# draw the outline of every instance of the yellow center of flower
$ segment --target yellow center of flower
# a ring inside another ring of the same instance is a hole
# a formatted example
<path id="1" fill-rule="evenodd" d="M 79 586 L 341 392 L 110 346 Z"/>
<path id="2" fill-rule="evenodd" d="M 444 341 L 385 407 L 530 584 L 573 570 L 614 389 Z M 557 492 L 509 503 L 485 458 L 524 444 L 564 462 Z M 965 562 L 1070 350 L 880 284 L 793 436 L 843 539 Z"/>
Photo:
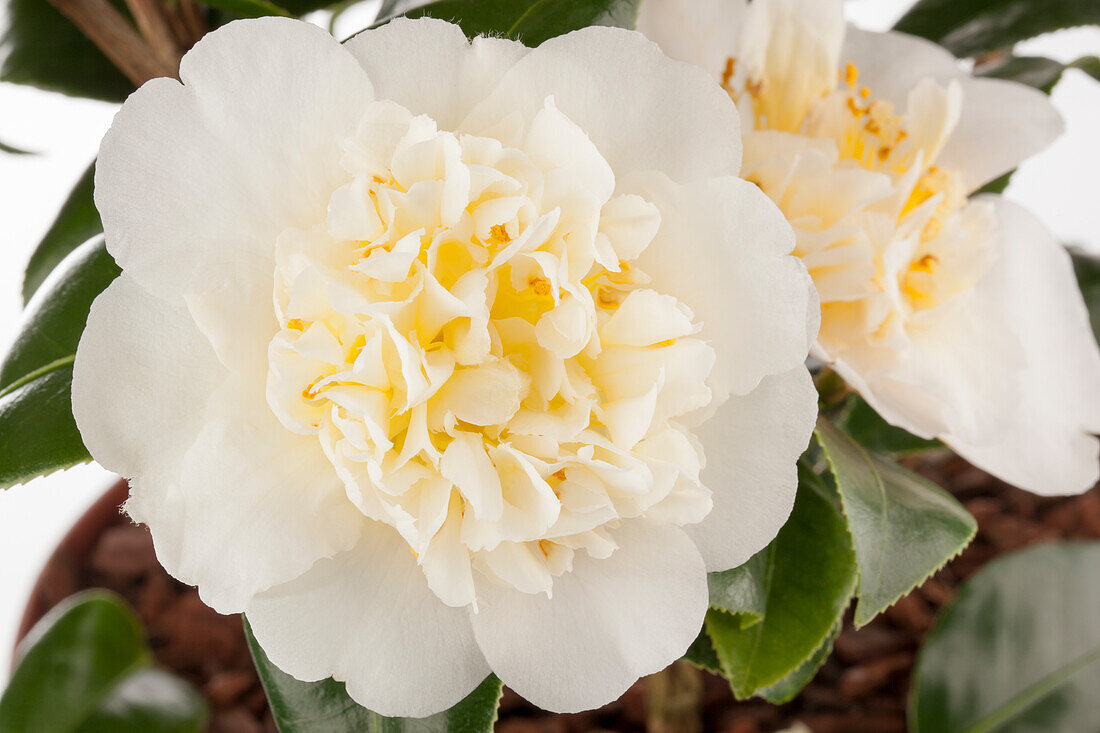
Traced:
<path id="1" fill-rule="evenodd" d="M 976 283 L 990 263 L 992 221 L 987 211 L 970 204 L 960 174 L 934 164 L 958 117 L 957 91 L 926 80 L 913 91 L 905 114 L 861 84 L 859 69 L 849 62 L 838 72 L 832 88 L 807 89 L 809 74 L 795 76 L 758 69 L 740 75 L 737 60 L 730 58 L 721 77 L 722 85 L 743 111 L 748 111 L 754 128 L 746 134 L 746 177 L 761 186 L 780 206 L 799 234 L 798 254 L 804 258 L 818 286 L 828 317 L 831 303 L 847 304 L 869 295 L 896 293 L 902 319 L 887 317 L 888 309 L 877 307 L 858 319 L 882 334 L 884 327 L 949 301 Z M 845 314 L 844 323 L 852 322 L 849 304 L 832 308 Z M 784 143 L 764 134 L 792 136 Z M 785 112 L 791 108 L 805 111 L 793 117 Z"/>
<path id="2" fill-rule="evenodd" d="M 705 382 L 714 358 L 685 305 L 648 287 L 649 277 L 634 264 L 659 230 L 658 209 L 637 195 L 616 195 L 613 173 L 585 136 L 549 102 L 523 135 L 506 145 L 495 139 L 439 131 L 429 118 L 412 116 L 391 103 L 373 105 L 356 135 L 345 143 L 343 164 L 352 180 L 332 194 L 326 220 L 309 230 L 289 229 L 277 241 L 276 310 L 282 329 L 269 346 L 268 402 L 288 430 L 317 436 L 359 512 L 394 527 L 414 551 L 435 593 L 450 606 L 476 603 L 475 573 L 530 593 L 551 592 L 553 577 L 569 570 L 577 550 L 604 558 L 616 549 L 612 530 L 623 520 L 650 515 L 680 523 L 698 520 L 710 510 L 709 494 L 697 483 L 701 459 L 696 442 L 673 419 L 710 401 Z M 687 486 L 693 498 L 666 512 L 662 501 Z"/>

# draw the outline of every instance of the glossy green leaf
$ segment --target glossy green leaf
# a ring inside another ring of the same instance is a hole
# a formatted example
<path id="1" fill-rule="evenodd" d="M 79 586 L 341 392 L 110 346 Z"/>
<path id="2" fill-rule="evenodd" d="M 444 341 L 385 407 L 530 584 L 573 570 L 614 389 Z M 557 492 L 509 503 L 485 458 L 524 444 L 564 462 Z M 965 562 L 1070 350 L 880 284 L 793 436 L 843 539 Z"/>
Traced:
<path id="1" fill-rule="evenodd" d="M 797 498 L 791 517 L 770 546 L 764 550 L 766 603 L 763 620 L 744 629 L 737 616 L 713 609 L 707 613 L 706 626 L 724 673 L 738 699 L 748 698 L 779 682 L 796 671 L 822 647 L 840 619 L 855 589 L 856 579 L 855 559 L 842 515 L 830 497 L 815 486 L 804 468 Z"/>
<path id="2" fill-rule="evenodd" d="M 863 446 L 877 452 L 898 456 L 945 448 L 938 440 L 923 439 L 888 423 L 858 394 L 852 394 L 847 399 L 842 410 L 835 418 L 836 424 Z"/>
<path id="3" fill-rule="evenodd" d="M 71 401 L 72 362 L 70 358 L 46 366 L 0 393 L 0 489 L 23 483 L 33 478 L 90 461 L 91 457 L 83 443 L 72 414 Z"/>
<path id="4" fill-rule="evenodd" d="M 204 0 L 204 4 L 227 12 L 241 18 L 253 18 L 269 16 L 289 16 L 290 12 L 276 4 L 265 0 Z"/>
<path id="5" fill-rule="evenodd" d="M 1089 255 L 1079 251 L 1071 251 L 1074 267 L 1083 298 L 1089 312 L 1093 332 L 1096 339 L 1100 343 L 1100 257 Z"/>
<path id="6" fill-rule="evenodd" d="M 1064 64 L 1058 61 L 1043 57 L 1008 56 L 1000 62 L 983 67 L 979 72 L 980 76 L 991 78 L 1006 79 L 1031 86 L 1047 93 L 1051 93 L 1067 69 L 1077 68 L 1100 80 L 1100 58 L 1094 56 L 1081 58 L 1069 64 Z"/>
<path id="7" fill-rule="evenodd" d="M 318 682 L 302 682 L 283 672 L 272 664 L 258 644 L 245 618 L 245 632 L 260 679 L 267 695 L 272 713 L 281 733 L 343 733 L 350 730 L 359 733 L 487 733 L 493 729 L 502 688 L 500 680 L 491 675 L 463 700 L 447 711 L 425 718 L 392 718 L 379 715 L 357 704 L 346 693 L 345 685 L 330 679 Z"/>
<path id="8" fill-rule="evenodd" d="M 34 298 L 24 313 L 22 328 L 0 366 L 0 391 L 29 374 L 51 363 L 73 356 L 84 328 L 92 301 L 121 271 L 106 250 L 101 237 L 77 249 L 58 271 L 50 286 Z"/>
<path id="9" fill-rule="evenodd" d="M 704 627 L 685 653 L 684 659 L 700 668 L 715 674 L 722 674 L 720 662 L 711 640 Z"/>
<path id="10" fill-rule="evenodd" d="M 75 353 L 92 301 L 120 272 L 100 241 L 89 242 L 72 254 L 58 270 L 49 287 L 38 294 L 26 311 L 22 327 L 0 368 L 0 488 L 6 488 L 44 474 L 91 460 L 81 439 L 72 414 L 70 393 Z"/>
<path id="11" fill-rule="evenodd" d="M 935 572 L 969 543 L 976 531 L 976 521 L 955 499 L 934 484 L 880 455 L 870 452 L 824 418 L 819 418 L 816 434 L 836 482 L 859 566 L 858 602 L 855 613 L 856 626 L 864 625 Z"/>
<path id="12" fill-rule="evenodd" d="M 102 222 L 93 201 L 94 162 L 83 174 L 71 191 L 51 226 L 37 246 L 28 263 L 24 277 L 23 290 L 24 303 L 28 303 L 32 296 L 58 264 L 71 252 L 89 239 L 103 232 Z"/>
<path id="13" fill-rule="evenodd" d="M 1100 3 L 1093 0 L 953 0 L 919 0 L 896 24 L 894 29 L 930 39 L 944 46 L 961 58 L 1012 46 L 1017 42 L 1051 31 L 1075 26 L 1100 23 Z"/>
<path id="14" fill-rule="evenodd" d="M 727 571 L 708 574 L 708 583 L 710 595 L 710 607 L 720 611 L 739 616 L 743 627 L 747 628 L 763 619 L 767 600 L 766 593 L 767 556 L 765 550 L 755 555 L 741 566 Z"/>
<path id="15" fill-rule="evenodd" d="M 47 0 L 10 0 L 7 5 L 8 26 L 0 36 L 0 81 L 22 84 L 71 95 L 120 102 L 134 89 L 132 83 L 65 17 Z"/>
<path id="16" fill-rule="evenodd" d="M 18 664 L 0 702 L 0 733 L 196 733 L 204 728 L 207 715 L 203 699 L 180 679 L 154 668 L 139 620 L 119 598 L 104 591 L 91 591 L 68 598 L 40 621 L 20 646 Z"/>
<path id="17" fill-rule="evenodd" d="M 397 15 L 414 18 L 427 16 L 456 22 L 468 36 L 491 35 L 519 40 L 529 46 L 536 46 L 549 39 L 568 32 L 593 25 L 599 25 L 634 28 L 640 0 L 480 0 L 474 3 L 467 0 L 438 0 L 424 4 L 409 0 L 384 3 L 379 19 L 383 22 Z"/>
<path id="18" fill-rule="evenodd" d="M 1049 543 L 996 559 L 960 587 L 951 605 L 942 614 L 926 641 L 913 672 L 909 717 L 911 733 L 1073 733 L 1100 730 L 1100 593 L 1100 543 Z"/>
<path id="19" fill-rule="evenodd" d="M 775 684 L 763 689 L 758 693 L 760 697 L 774 704 L 784 704 L 794 699 L 801 691 L 816 675 L 832 652 L 834 644 L 844 624 L 839 620 L 822 645 L 804 662 L 797 669 Z"/>

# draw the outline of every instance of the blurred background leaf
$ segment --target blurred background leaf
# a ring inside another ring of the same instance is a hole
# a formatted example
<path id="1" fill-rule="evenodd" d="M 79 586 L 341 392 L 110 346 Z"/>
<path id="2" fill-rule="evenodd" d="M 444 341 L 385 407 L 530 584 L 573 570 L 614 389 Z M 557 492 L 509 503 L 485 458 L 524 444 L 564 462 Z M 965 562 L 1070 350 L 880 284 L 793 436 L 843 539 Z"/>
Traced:
<path id="1" fill-rule="evenodd" d="M 383 4 L 378 17 L 378 22 L 385 22 L 399 15 L 412 18 L 431 17 L 457 22 L 469 37 L 481 34 L 497 36 L 519 40 L 530 46 L 536 46 L 550 38 L 591 25 L 606 25 L 634 29 L 640 0 L 476 0 L 438 0 L 426 3 L 413 0 L 387 0 Z"/>
<path id="2" fill-rule="evenodd" d="M 46 0 L 9 0 L 7 11 L 8 25 L 0 36 L 0 81 L 28 85 L 73 96 L 80 96 L 120 103 L 134 88 L 130 81 L 65 17 Z M 115 5 L 123 9 L 122 2 Z"/>
<path id="3" fill-rule="evenodd" d="M 56 266 L 72 251 L 95 235 L 102 233 L 103 226 L 93 200 L 94 161 L 86 170 L 70 192 L 52 224 L 33 252 L 26 268 L 23 286 L 23 298 L 25 305 Z"/>
<path id="4" fill-rule="evenodd" d="M 1071 248 L 1071 255 L 1077 278 L 1089 315 L 1094 335 L 1100 343 L 1100 257 Z"/>
<path id="5" fill-rule="evenodd" d="M 993 561 L 961 587 L 928 636 L 913 672 L 909 725 L 911 733 L 1017 733 L 1047 731 L 1082 732 L 1100 730 L 1100 706 L 1097 702 L 1100 680 L 1100 543 L 1051 543 L 1024 550 Z"/>
<path id="6" fill-rule="evenodd" d="M 29 305 L 21 328 L 10 350 L 0 365 L 0 488 L 5 488 L 43 474 L 91 460 L 77 429 L 71 408 L 71 381 L 76 349 L 93 300 L 120 272 L 99 238 L 74 251 Z"/>
<path id="7" fill-rule="evenodd" d="M 960 57 L 967 57 L 1013 46 L 1017 42 L 1056 30 L 1077 26 L 1100 23 L 1100 2 L 1092 0 L 920 0 L 895 25 L 896 30 L 920 36 L 939 43 Z"/>
<path id="8" fill-rule="evenodd" d="M 153 659 L 138 617 L 116 596 L 105 591 L 88 591 L 65 600 L 34 627 L 19 649 L 17 663 L 9 685 L 0 699 L 0 733 L 197 733 L 205 727 L 207 712 L 203 699 L 185 682 L 153 666 Z"/>

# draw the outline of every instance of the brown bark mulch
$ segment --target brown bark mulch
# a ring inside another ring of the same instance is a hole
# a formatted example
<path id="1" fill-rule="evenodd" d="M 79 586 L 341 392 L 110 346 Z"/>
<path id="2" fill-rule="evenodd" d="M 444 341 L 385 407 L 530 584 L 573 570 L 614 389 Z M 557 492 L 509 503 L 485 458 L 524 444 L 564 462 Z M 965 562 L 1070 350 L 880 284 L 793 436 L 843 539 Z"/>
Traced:
<path id="1" fill-rule="evenodd" d="M 847 622 L 834 651 L 815 679 L 794 702 L 778 707 L 759 701 L 734 702 L 727 684 L 718 677 L 703 673 L 702 712 L 703 730 L 727 733 L 773 733 L 801 723 L 814 733 L 904 733 L 909 677 L 917 648 L 941 607 L 951 599 L 956 586 L 996 556 L 1037 543 L 1065 538 L 1100 538 L 1100 488 L 1072 498 L 1041 498 L 1007 486 L 957 458 L 939 459 L 915 467 L 952 492 L 978 520 L 979 534 L 970 547 L 913 593 L 905 597 L 869 625 L 857 631 Z M 54 559 L 45 569 L 35 599 L 45 610 L 80 589 L 102 587 L 116 591 L 134 606 L 149 630 L 151 647 L 160 663 L 175 671 L 201 691 L 213 710 L 210 733 L 264 733 L 276 730 L 246 647 L 239 616 L 221 616 L 204 606 L 194 590 L 170 578 L 157 564 L 147 530 L 115 517 L 79 562 Z M 598 730 L 636 732 L 646 731 L 646 680 L 641 681 L 617 701 L 599 710 L 573 715 L 552 715 L 536 709 L 506 689 L 496 730 L 502 733 L 579 733 Z"/>

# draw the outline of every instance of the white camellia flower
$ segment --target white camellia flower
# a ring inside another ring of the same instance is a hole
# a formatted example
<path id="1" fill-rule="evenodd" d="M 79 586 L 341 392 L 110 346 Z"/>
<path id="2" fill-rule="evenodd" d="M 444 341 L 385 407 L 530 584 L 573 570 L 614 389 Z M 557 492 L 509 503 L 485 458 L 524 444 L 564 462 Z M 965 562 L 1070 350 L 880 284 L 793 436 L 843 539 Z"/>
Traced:
<path id="1" fill-rule="evenodd" d="M 272 662 L 302 681 L 336 677 L 359 703 L 384 715 L 424 716 L 456 704 L 492 671 L 526 698 L 549 710 L 572 711 L 599 706 L 682 655 L 699 630 L 708 604 L 706 573 L 738 566 L 773 539 L 794 504 L 797 458 L 809 442 L 817 398 L 803 361 L 816 334 L 818 309 L 789 224 L 757 187 L 742 180 L 737 108 L 702 70 L 669 59 L 638 32 L 589 28 L 530 48 L 497 38 L 466 39 L 457 26 L 435 20 L 395 21 L 340 45 L 321 29 L 297 21 L 268 19 L 232 23 L 206 36 L 183 60 L 179 78 L 149 81 L 124 104 L 102 144 L 94 187 L 109 247 L 124 273 L 95 301 L 76 357 L 72 404 L 83 437 L 97 461 L 131 479 L 130 516 L 150 526 L 160 562 L 219 612 L 245 612 Z"/>
<path id="2" fill-rule="evenodd" d="M 720 82 L 740 108 L 745 149 L 742 175 L 760 186 L 780 207 L 796 230 L 797 252 L 810 270 L 822 300 L 822 326 L 814 355 L 828 363 L 890 422 L 924 438 L 939 437 L 972 462 L 1011 483 L 1041 494 L 1077 493 L 1092 487 L 1100 473 L 1096 432 L 1100 432 L 1100 358 L 1067 253 L 1031 214 L 998 196 L 970 194 L 1048 145 L 1062 130 L 1062 121 L 1044 94 L 1017 83 L 969 77 L 945 49 L 921 39 L 897 33 L 873 33 L 845 27 L 841 0 L 658 0 L 644 0 L 638 26 L 672 56 L 701 66 Z"/>

